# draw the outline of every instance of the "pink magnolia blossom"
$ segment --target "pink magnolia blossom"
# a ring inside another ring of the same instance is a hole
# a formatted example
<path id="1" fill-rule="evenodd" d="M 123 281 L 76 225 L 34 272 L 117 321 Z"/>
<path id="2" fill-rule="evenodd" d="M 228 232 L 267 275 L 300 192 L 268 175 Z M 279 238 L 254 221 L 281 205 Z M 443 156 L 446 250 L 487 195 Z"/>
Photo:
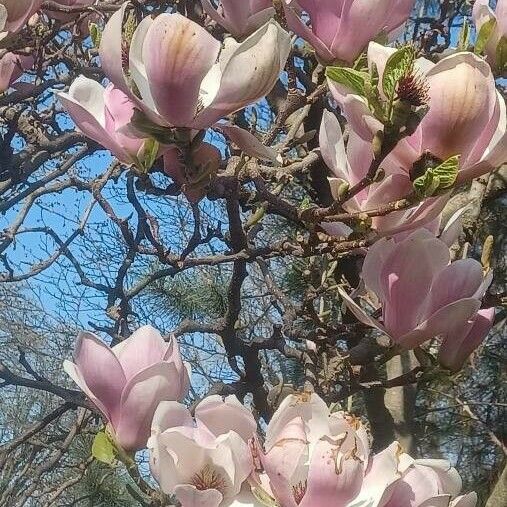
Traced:
<path id="1" fill-rule="evenodd" d="M 215 8 L 210 0 L 201 0 L 203 8 L 208 15 L 236 38 L 240 38 L 249 35 L 271 19 L 275 13 L 272 0 L 221 0 L 219 8 Z"/>
<path id="2" fill-rule="evenodd" d="M 408 349 L 412 349 L 435 337 L 443 337 L 439 352 L 439 359 L 443 366 L 453 371 L 459 370 L 467 358 L 483 342 L 491 327 L 494 316 L 494 308 L 480 309 L 482 299 L 492 280 L 491 272 L 484 278 L 481 264 L 474 259 L 463 259 L 450 263 L 449 246 L 425 229 L 420 229 L 401 240 L 381 239 L 371 247 L 365 258 L 361 275 L 366 287 L 377 299 L 382 309 L 382 323 L 371 317 L 342 290 L 341 294 L 350 309 L 360 321 L 381 331 L 391 337 L 393 341 Z"/>
<path id="3" fill-rule="evenodd" d="M 258 480 L 265 485 L 267 493 L 273 496 L 281 507 L 324 507 L 376 505 L 382 498 L 386 489 L 400 477 L 399 460 L 401 453 L 399 445 L 395 444 L 371 459 L 368 434 L 358 419 L 340 412 L 331 412 L 322 399 L 316 394 L 305 393 L 286 397 L 275 413 L 267 428 L 264 451 L 260 450 L 260 459 L 266 475 Z"/>
<path id="4" fill-rule="evenodd" d="M 253 470 L 253 462 L 248 441 L 254 437 L 257 425 L 250 411 L 233 396 L 229 396 L 224 399 L 219 396 L 209 396 L 199 403 L 195 410 L 195 421 L 185 406 L 175 402 L 164 402 L 160 404 L 153 419 L 152 434 L 148 442 L 151 470 L 155 478 L 164 492 L 175 495 L 183 507 L 219 507 L 243 504 L 233 502 L 240 492 L 245 481 Z"/>
<path id="5" fill-rule="evenodd" d="M 189 385 L 189 379 L 187 369 L 182 360 L 176 340 L 172 337 L 167 344 L 158 331 L 150 326 L 143 326 L 128 338 L 111 349 L 95 335 L 87 332 L 80 333 L 74 353 L 74 362 L 64 361 L 64 369 L 78 385 L 109 422 L 109 426 L 117 443 L 126 451 L 132 451 L 144 448 L 149 436 L 152 419 L 159 402 L 167 400 L 180 400 L 186 395 Z"/>
<path id="6" fill-rule="evenodd" d="M 116 85 L 132 98 L 152 121 L 163 126 L 198 129 L 223 126 L 216 121 L 257 101 L 271 91 L 284 67 L 290 51 L 290 37 L 274 20 L 269 21 L 241 43 L 236 42 L 232 37 L 226 38 L 223 45 L 199 25 L 179 14 L 162 14 L 153 19 L 149 16 L 143 19 L 134 32 L 127 56 L 122 41 L 122 22 L 125 9 L 125 5 L 111 17 L 104 30 L 99 51 L 104 72 Z M 258 156 L 259 141 L 251 134 L 245 131 L 239 138 L 243 143 L 241 147 L 246 153 Z M 125 75 L 122 63 L 128 58 L 129 63 L 129 78 Z"/>
<path id="7" fill-rule="evenodd" d="M 389 36 L 392 41 L 399 33 L 397 29 L 407 20 L 416 0 L 283 0 L 287 22 L 290 29 L 313 46 L 318 56 L 327 64 L 340 61 L 352 64 L 367 46 L 370 41 L 376 39 L 382 32 Z M 310 26 L 306 25 L 304 11 L 310 20 Z"/>
<path id="8" fill-rule="evenodd" d="M 446 460 L 426 459 L 419 459 L 411 462 L 400 480 L 393 485 L 386 495 L 389 499 L 382 507 L 475 507 L 478 496 L 474 493 L 458 496 L 462 487 L 461 478 L 456 470 Z M 406 454 L 403 459 L 406 459 Z"/>
<path id="9" fill-rule="evenodd" d="M 40 7 L 42 3 L 42 0 L 3 0 L 0 4 L 0 39 L 4 37 L 8 34 L 17 32 L 22 29 L 28 20 Z"/>
<path id="10" fill-rule="evenodd" d="M 365 177 L 373 159 L 373 152 L 371 142 L 366 141 L 353 131 L 349 133 L 347 148 L 345 148 L 341 127 L 335 115 L 328 111 L 324 111 L 320 131 L 320 147 L 323 159 L 334 175 L 329 180 L 334 198 L 339 197 L 336 193 L 341 184 L 346 181 L 351 188 Z M 370 211 L 396 200 L 406 197 L 413 191 L 413 185 L 406 171 L 402 168 L 392 164 L 387 171 L 384 179 L 379 183 L 374 183 L 343 204 L 344 209 L 350 213 Z M 447 201 L 447 197 L 441 197 L 428 199 L 422 203 L 407 210 L 398 211 L 385 216 L 374 217 L 372 221 L 372 227 L 380 233 L 385 235 L 398 233 L 426 225 L 437 219 Z M 321 224 L 331 235 L 336 232 L 347 235 L 352 230 L 336 224 Z"/>
<path id="11" fill-rule="evenodd" d="M 501 63 L 497 61 L 497 48 L 503 36 L 507 43 L 507 0 L 497 0 L 495 12 L 489 5 L 489 0 L 475 0 L 472 13 L 477 32 L 479 33 L 482 27 L 487 23 L 494 23 L 490 36 L 485 47 L 485 53 L 490 64 L 494 66 Z"/>
<path id="12" fill-rule="evenodd" d="M 129 123 L 134 111 L 134 104 L 127 95 L 111 83 L 105 88 L 98 82 L 80 75 L 70 86 L 68 93 L 56 93 L 61 102 L 70 115 L 77 127 L 86 135 L 109 150 L 122 162 L 128 164 L 136 163 L 137 157 L 147 138 L 136 137 L 135 131 L 131 128 Z"/>
<path id="13" fill-rule="evenodd" d="M 497 168 L 507 161 L 507 119 L 505 101 L 495 87 L 495 81 L 488 63 L 470 52 L 460 52 L 444 58 L 435 64 L 423 58 L 416 60 L 417 71 L 425 77 L 429 88 L 429 111 L 413 135 L 402 140 L 384 163 L 401 166 L 409 173 L 414 162 L 427 152 L 442 160 L 460 154 L 460 167 L 458 182 L 467 181 Z M 333 96 L 339 104 L 352 129 L 366 141 L 371 141 L 376 132 L 384 127 L 369 110 L 366 100 L 328 79 Z M 369 67 L 375 65 L 379 73 L 381 83 L 386 61 L 396 50 L 371 42 L 368 51 Z"/>
<path id="14" fill-rule="evenodd" d="M 31 68 L 34 62 L 34 58 L 31 56 L 18 55 L 10 52 L 0 58 L 0 93 L 6 91 L 11 85 L 14 82 L 23 74 L 24 70 Z"/>

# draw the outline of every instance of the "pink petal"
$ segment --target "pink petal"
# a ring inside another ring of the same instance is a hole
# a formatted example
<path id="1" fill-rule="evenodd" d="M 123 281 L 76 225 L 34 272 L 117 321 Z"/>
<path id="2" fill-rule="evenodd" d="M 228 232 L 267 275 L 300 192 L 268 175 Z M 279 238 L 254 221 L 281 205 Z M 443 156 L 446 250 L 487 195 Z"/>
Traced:
<path id="1" fill-rule="evenodd" d="M 162 361 L 169 346 L 164 340 L 159 332 L 151 326 L 143 326 L 135 331 L 130 337 L 117 345 L 112 349 L 121 364 L 127 380 L 128 381 L 142 370 L 154 364 Z"/>
<path id="2" fill-rule="evenodd" d="M 489 333 L 494 322 L 495 312 L 494 308 L 479 310 L 473 321 L 471 329 L 467 332 L 452 334 L 448 334 L 441 345 L 439 351 L 439 360 L 442 365 L 452 371 L 459 371 L 470 354 L 482 343 Z"/>
<path id="3" fill-rule="evenodd" d="M 137 450 L 145 447 L 149 436 L 153 417 L 156 409 L 161 401 L 167 401 L 176 400 L 180 393 L 179 384 L 180 384 L 179 373 L 173 364 L 161 362 L 153 365 L 140 372 L 128 381 L 121 395 L 121 409 L 119 423 L 115 426 L 116 436 L 119 443 L 125 450 Z"/>
<path id="4" fill-rule="evenodd" d="M 387 294 L 383 291 L 384 287 L 380 280 L 380 275 L 382 271 L 384 264 L 396 248 L 394 241 L 383 238 L 376 242 L 369 249 L 362 266 L 361 276 L 364 281 L 366 286 L 376 294 L 379 298 L 383 299 L 387 298 Z"/>
<path id="5" fill-rule="evenodd" d="M 226 137 L 227 137 L 247 155 L 261 159 L 276 162 L 279 156 L 277 152 L 272 148 L 264 145 L 252 134 L 246 130 L 234 125 L 229 125 L 221 123 L 214 125 L 214 127 L 223 132 Z"/>
<path id="6" fill-rule="evenodd" d="M 460 496 L 453 500 L 450 505 L 452 507 L 476 507 L 476 506 L 478 499 L 477 495 L 474 491 L 465 495 Z"/>
<path id="7" fill-rule="evenodd" d="M 257 429 L 257 425 L 250 410 L 240 403 L 238 399 L 234 396 L 227 396 L 224 400 L 221 396 L 216 395 L 209 396 L 199 403 L 195 411 L 195 418 L 198 423 L 204 425 L 213 435 L 218 436 L 233 431 L 237 433 L 246 441 L 250 440 L 256 433 Z"/>
<path id="8" fill-rule="evenodd" d="M 167 14 L 163 13 L 155 18 L 145 38 L 143 48 L 143 56 L 151 92 L 158 111 L 171 125 L 183 127 L 190 126 L 197 112 L 201 83 L 215 62 L 220 51 L 220 43 L 209 34 L 205 29 L 179 14 Z"/>
<path id="9" fill-rule="evenodd" d="M 177 485 L 174 489 L 174 493 L 181 505 L 181 507 L 219 507 L 223 499 L 222 495 L 217 489 L 198 490 L 195 486 L 187 484 L 182 485 Z"/>
<path id="10" fill-rule="evenodd" d="M 74 362 L 79 373 L 89 389 L 93 394 L 101 403 L 106 411 L 104 415 L 111 421 L 114 426 L 119 416 L 121 394 L 126 382 L 125 376 L 121 366 L 111 349 L 92 333 L 82 332 L 78 336 L 74 354 Z"/>
<path id="11" fill-rule="evenodd" d="M 469 328 L 468 322 L 477 312 L 480 306 L 480 301 L 474 298 L 468 298 L 450 304 L 442 308 L 432 315 L 427 320 L 420 324 L 413 330 L 402 336 L 396 338 L 397 342 L 407 349 L 415 348 L 430 339 L 441 335 L 446 336 L 451 336 L 455 333 L 461 333 L 465 329 Z"/>

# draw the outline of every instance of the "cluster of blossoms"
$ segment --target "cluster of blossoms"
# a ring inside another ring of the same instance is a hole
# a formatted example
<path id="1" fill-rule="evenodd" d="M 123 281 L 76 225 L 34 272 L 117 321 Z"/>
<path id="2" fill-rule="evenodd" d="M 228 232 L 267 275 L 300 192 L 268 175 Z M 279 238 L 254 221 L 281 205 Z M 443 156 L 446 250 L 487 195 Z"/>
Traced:
<path id="1" fill-rule="evenodd" d="M 234 397 L 206 397 L 192 413 L 181 403 L 189 389 L 189 373 L 173 337 L 166 342 L 154 328 L 144 327 L 111 349 L 89 332 L 79 335 L 73 362 L 65 362 L 65 369 L 108 422 L 108 430 L 119 449 L 130 452 L 149 447 L 152 473 L 165 493 L 175 496 L 183 507 L 255 506 L 304 507 L 474 507 L 476 494 L 460 496 L 461 482 L 458 473 L 443 460 L 413 460 L 395 443 L 376 455 L 371 453 L 368 434 L 361 422 L 348 414 L 333 411 L 315 394 L 290 395 L 282 402 L 261 437 L 251 412 Z M 506 103 L 496 89 L 492 66 L 502 70 L 507 18 L 507 1 L 498 0 L 495 13 L 486 0 L 474 2 L 474 20 L 486 40 L 484 58 L 470 52 L 456 52 L 435 62 L 416 57 L 389 95 L 389 64 L 397 50 L 372 41 L 383 35 L 393 42 L 412 9 L 416 0 L 281 0 L 287 27 L 312 46 L 320 63 L 355 72 L 353 82 L 328 74 L 329 108 L 323 115 L 320 133 L 320 152 L 332 175 L 328 182 L 338 202 L 344 191 L 371 179 L 340 206 L 356 215 L 414 195 L 414 182 L 432 167 L 418 167 L 427 158 L 438 164 L 457 157 L 457 173 L 451 185 L 461 184 L 499 167 L 507 161 Z M 292 48 L 291 35 L 276 21 L 277 11 L 269 0 L 223 0 L 219 3 L 201 0 L 205 13 L 226 32 L 220 41 L 205 28 L 176 12 L 145 16 L 139 23 L 128 2 L 112 15 L 102 30 L 98 53 L 107 85 L 80 75 L 58 98 L 78 127 L 86 135 L 112 152 L 123 163 L 148 171 L 155 160 L 163 156 L 165 172 L 179 184 L 189 200 L 197 202 L 222 164 L 220 149 L 204 140 L 208 129 L 218 131 L 247 155 L 277 164 L 281 155 L 272 147 L 264 146 L 252 133 L 228 122 L 228 117 L 268 95 L 283 73 Z M 413 349 L 440 337 L 439 360 L 444 367 L 456 372 L 488 334 L 495 312 L 480 305 L 492 278 L 477 261 L 466 259 L 450 262 L 449 248 L 457 229 L 454 225 L 438 237 L 441 213 L 449 195 L 431 191 L 405 209 L 374 217 L 371 226 L 382 238 L 367 251 L 362 272 L 362 284 L 356 295 L 380 312 L 380 321 L 370 316 L 358 302 L 342 290 L 342 298 L 360 321 L 388 336 L 403 349 Z M 3 1 L 0 5 L 0 30 L 3 45 L 40 14 L 42 1 Z M 34 61 L 29 57 L 7 52 L 0 59 L 0 91 L 6 90 Z M 352 231 L 340 223 L 321 223 L 330 234 L 347 235 Z M 368 66 L 363 72 L 349 69 L 365 50 Z M 334 105 L 349 123 L 344 137 Z M 60 5 L 90 5 L 87 0 L 59 0 Z M 381 152 L 384 156 L 376 174 L 369 174 Z M 384 149 L 394 135 L 396 145 Z"/>
<path id="2" fill-rule="evenodd" d="M 128 453 L 148 446 L 151 471 L 163 492 L 175 496 L 182 507 L 265 506 L 294 507 L 368 507 L 430 506 L 475 507 L 476 493 L 459 496 L 462 481 L 456 470 L 445 460 L 413 459 L 395 442 L 379 454 L 371 454 L 369 433 L 359 419 L 347 413 L 331 410 L 316 393 L 291 394 L 284 399 L 274 414 L 262 437 L 252 413 L 234 396 L 222 397 L 215 395 L 204 398 L 192 413 L 181 402 L 188 390 L 189 376 L 173 337 L 166 343 L 155 329 L 145 326 L 111 349 L 89 332 L 79 335 L 73 362 L 65 361 L 65 368 L 107 420 L 110 433 L 118 446 Z"/>

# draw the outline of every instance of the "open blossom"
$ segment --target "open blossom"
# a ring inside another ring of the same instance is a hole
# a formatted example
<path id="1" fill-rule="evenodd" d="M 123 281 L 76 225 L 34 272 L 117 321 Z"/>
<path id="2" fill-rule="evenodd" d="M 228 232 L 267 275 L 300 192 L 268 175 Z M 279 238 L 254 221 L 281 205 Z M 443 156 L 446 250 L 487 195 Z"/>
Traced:
<path id="1" fill-rule="evenodd" d="M 6 91 L 17 79 L 21 77 L 24 71 L 30 69 L 34 62 L 34 58 L 31 56 L 19 55 L 9 52 L 0 58 L 0 93 Z"/>
<path id="2" fill-rule="evenodd" d="M 329 181 L 333 195 L 336 199 L 341 184 L 345 182 L 351 187 L 361 181 L 366 175 L 373 159 L 373 152 L 371 142 L 366 141 L 353 131 L 349 133 L 347 148 L 345 148 L 341 127 L 335 115 L 325 109 L 320 130 L 320 147 L 323 159 L 333 174 Z M 413 190 L 413 185 L 406 171 L 392 164 L 381 182 L 372 184 L 344 203 L 343 208 L 350 213 L 355 213 L 373 210 L 394 201 L 408 196 Z M 392 234 L 414 229 L 430 223 L 437 218 L 448 200 L 446 196 L 428 199 L 412 208 L 391 213 L 386 216 L 373 217 L 372 227 L 383 235 Z M 336 231 L 342 233 L 346 231 L 345 227 L 327 223 L 322 225 L 331 235 Z"/>
<path id="3" fill-rule="evenodd" d="M 285 65 L 291 47 L 289 35 L 273 20 L 265 24 L 242 42 L 238 43 L 231 37 L 226 38 L 223 45 L 201 26 L 179 14 L 161 14 L 154 18 L 148 16 L 138 25 L 129 43 L 122 42 L 122 22 L 125 11 L 125 5 L 110 18 L 103 32 L 99 51 L 103 70 L 116 86 L 123 90 L 152 121 L 163 126 L 198 129 L 223 126 L 216 121 L 259 100 L 271 91 Z M 257 157 L 259 141 L 251 134 L 246 131 L 238 138 L 243 142 L 241 148 Z"/>
<path id="4" fill-rule="evenodd" d="M 130 121 L 134 112 L 134 104 L 125 93 L 118 89 L 111 83 L 105 88 L 98 82 L 80 75 L 70 86 L 68 93 L 56 93 L 78 128 L 86 135 L 109 150 L 123 163 L 135 163 L 139 152 L 145 143 L 146 138 L 138 138 L 133 130 L 129 131 Z"/>
<path id="5" fill-rule="evenodd" d="M 445 507 L 475 507 L 477 500 L 477 496 L 474 492 L 458 497 L 462 487 L 462 481 L 457 471 L 452 467 L 448 461 L 440 459 L 423 459 L 413 460 L 409 459 L 411 463 L 405 471 L 402 478 L 393 485 L 386 495 L 389 499 L 382 507 L 422 507 L 426 506 Z M 407 459 L 407 454 L 402 460 Z"/>
<path id="6" fill-rule="evenodd" d="M 492 23 L 491 32 L 485 47 L 485 53 L 489 63 L 493 66 L 498 65 L 502 62 L 497 62 L 497 49 L 503 37 L 504 39 L 504 44 L 507 43 L 507 0 L 498 0 L 494 12 L 489 5 L 489 0 L 475 0 L 472 13 L 477 32 L 480 33 L 481 28 L 487 23 Z"/>
<path id="7" fill-rule="evenodd" d="M 419 229 L 400 241 L 383 238 L 371 247 L 365 258 L 361 275 L 366 287 L 376 296 L 382 309 L 382 323 L 372 318 L 342 290 L 341 293 L 350 309 L 360 321 L 381 331 L 391 337 L 393 341 L 408 349 L 412 349 L 435 337 L 443 337 L 439 352 L 439 359 L 443 366 L 453 371 L 459 370 L 467 358 L 482 342 L 490 330 L 494 316 L 494 308 L 480 309 L 482 299 L 491 282 L 491 272 L 485 277 L 480 263 L 472 259 L 462 259 L 451 263 L 448 245 L 425 229 Z"/>
<path id="8" fill-rule="evenodd" d="M 109 422 L 110 429 L 117 443 L 126 451 L 132 451 L 144 448 L 149 437 L 152 418 L 159 403 L 165 400 L 181 400 L 188 392 L 189 380 L 187 369 L 182 360 L 176 340 L 172 337 L 167 344 L 158 331 L 150 326 L 143 326 L 128 338 L 111 349 L 95 335 L 87 332 L 82 332 L 78 337 L 74 353 L 74 362 L 64 361 L 64 369 L 83 391 Z"/>
<path id="9" fill-rule="evenodd" d="M 267 22 L 275 14 L 275 10 L 273 6 L 273 0 L 221 0 L 220 5 L 218 9 L 213 6 L 210 0 L 201 0 L 203 8 L 208 15 L 236 38 L 240 38 L 250 34 Z"/>
<path id="10" fill-rule="evenodd" d="M 254 437 L 257 426 L 251 412 L 234 397 L 209 396 L 199 403 L 195 410 L 195 420 L 185 406 L 175 402 L 162 402 L 153 417 L 152 434 L 148 442 L 151 470 L 164 493 L 174 494 L 183 507 L 221 507 L 230 504 L 241 491 L 245 481 L 253 470 L 253 462 L 248 441 Z"/>
<path id="11" fill-rule="evenodd" d="M 385 164 L 392 163 L 410 172 L 412 166 L 420 157 L 428 152 L 438 159 L 445 160 L 453 156 L 461 155 L 458 182 L 467 181 L 497 168 L 507 161 L 507 142 L 506 125 L 507 119 L 505 101 L 495 87 L 495 81 L 489 66 L 483 59 L 469 52 L 460 52 L 444 58 L 435 64 L 423 58 L 416 59 L 416 70 L 424 78 L 428 87 L 427 102 L 429 109 L 414 134 L 400 141 L 391 155 L 387 157 Z M 364 139 L 370 142 L 382 125 L 371 113 L 364 98 L 329 80 L 330 89 L 352 129 Z M 379 73 L 381 82 L 387 60 L 396 50 L 371 42 L 368 51 L 369 67 L 375 65 Z"/>
<path id="12" fill-rule="evenodd" d="M 332 412 L 317 394 L 304 393 L 286 397 L 275 413 L 267 428 L 264 450 L 260 450 L 260 459 L 266 475 L 260 482 L 266 483 L 266 490 L 283 507 L 331 507 L 353 505 L 373 505 L 382 498 L 385 488 L 399 478 L 398 462 L 399 448 L 397 444 L 376 456 L 375 463 L 370 462 L 370 451 L 368 435 L 364 427 L 358 419 L 340 412 Z"/>
<path id="13" fill-rule="evenodd" d="M 416 0 L 283 0 L 288 27 L 313 46 L 318 56 L 326 63 L 341 61 L 351 64 L 363 51 L 371 40 L 376 39 L 382 32 L 394 39 L 398 33 L 397 29 L 407 20 Z M 304 12 L 308 16 L 311 26 L 306 25 Z"/>

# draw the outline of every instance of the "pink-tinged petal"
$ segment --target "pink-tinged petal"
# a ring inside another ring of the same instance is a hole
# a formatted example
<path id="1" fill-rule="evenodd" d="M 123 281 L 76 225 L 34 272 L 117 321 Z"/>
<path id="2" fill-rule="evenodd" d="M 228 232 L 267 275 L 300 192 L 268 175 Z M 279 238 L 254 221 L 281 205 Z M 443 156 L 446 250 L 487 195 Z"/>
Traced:
<path id="1" fill-rule="evenodd" d="M 469 328 L 468 322 L 476 314 L 480 307 L 480 301 L 474 298 L 468 298 L 450 304 L 442 308 L 435 313 L 428 319 L 419 325 L 413 330 L 404 335 L 397 337 L 396 341 L 402 345 L 405 349 L 412 349 L 419 346 L 426 341 L 438 336 L 451 336 L 455 333 L 460 333 L 465 329 Z"/>
<path id="2" fill-rule="evenodd" d="M 41 6 L 43 0 L 3 0 L 2 4 L 5 8 L 7 12 L 7 16 L 3 27 L 0 27 L 1 30 L 5 30 L 7 32 L 16 32 L 22 29 L 28 20 Z"/>
<path id="3" fill-rule="evenodd" d="M 179 485 L 174 488 L 174 493 L 181 505 L 181 507 L 219 507 L 223 499 L 223 495 L 216 489 L 199 490 L 195 486 L 187 484 Z"/>
<path id="4" fill-rule="evenodd" d="M 495 113 L 497 106 L 497 98 L 495 84 L 489 65 L 482 59 L 472 54 L 462 52 L 445 58 L 436 64 L 427 74 L 429 86 L 429 111 L 418 128 L 422 130 L 422 147 L 443 160 L 458 154 L 462 155 L 462 160 L 472 163 L 478 160 L 478 152 L 486 150 L 493 134 L 489 121 Z M 476 145 L 476 139 L 480 139 L 480 146 Z M 473 159 L 469 158 L 473 152 Z"/>
<path id="5" fill-rule="evenodd" d="M 224 400 L 221 396 L 216 395 L 209 396 L 199 403 L 195 411 L 195 418 L 198 424 L 204 425 L 213 435 L 218 436 L 233 431 L 237 433 L 246 441 L 250 440 L 256 433 L 257 425 L 250 410 L 241 404 L 235 396 L 227 396 Z"/>
<path id="6" fill-rule="evenodd" d="M 498 0 L 495 11 L 499 32 L 501 36 L 507 37 L 507 0 Z"/>
<path id="7" fill-rule="evenodd" d="M 132 156 L 119 144 L 115 138 L 115 134 L 110 132 L 106 128 L 106 118 L 104 96 L 104 89 L 99 83 L 80 75 L 71 85 L 68 93 L 60 92 L 56 94 L 63 105 L 80 131 L 110 151 L 121 161 L 125 163 L 132 163 Z"/>
<path id="8" fill-rule="evenodd" d="M 375 293 L 380 299 L 385 300 L 387 294 L 383 292 L 384 287 L 380 280 L 380 275 L 383 268 L 384 264 L 396 248 L 395 241 L 383 238 L 372 245 L 369 249 L 362 266 L 361 276 L 365 283 L 366 287 Z"/>
<path id="9" fill-rule="evenodd" d="M 192 21 L 177 13 L 169 14 L 164 13 L 156 17 L 146 35 L 143 46 L 143 58 L 152 96 L 158 111 L 170 124 L 181 127 L 190 126 L 198 110 L 199 94 L 202 81 L 215 62 L 220 51 L 220 43 L 215 39 L 203 28 Z"/>
<path id="10" fill-rule="evenodd" d="M 102 33 L 99 51 L 100 60 L 102 69 L 106 75 L 115 85 L 126 93 L 130 93 L 126 83 L 122 65 L 124 61 L 124 56 L 122 46 L 122 27 L 127 5 L 125 2 L 109 19 L 104 28 Z"/>
<path id="11" fill-rule="evenodd" d="M 320 58 L 327 63 L 332 63 L 336 58 L 327 46 L 325 42 L 323 41 L 304 23 L 296 12 L 294 7 L 288 2 L 284 1 L 282 5 L 284 6 L 285 16 L 289 29 L 305 40 L 313 47 Z"/>
<path id="12" fill-rule="evenodd" d="M 396 48 L 387 47 L 382 45 L 375 42 L 370 42 L 367 52 L 368 65 L 370 70 L 373 70 L 374 66 L 376 68 L 379 78 L 379 82 L 382 82 L 384 72 L 386 64 L 389 58 L 396 52 Z"/>
<path id="13" fill-rule="evenodd" d="M 188 393 L 190 383 L 191 367 L 189 363 L 184 363 L 176 337 L 171 335 L 168 342 L 168 346 L 165 354 L 163 358 L 164 361 L 173 363 L 180 374 L 180 392 L 179 399 L 183 399 Z"/>
<path id="14" fill-rule="evenodd" d="M 473 321 L 472 328 L 468 332 L 447 335 L 440 347 L 439 352 L 439 360 L 442 365 L 452 371 L 459 371 L 462 367 L 466 360 L 476 348 L 480 346 L 491 330 L 495 316 L 495 308 L 489 308 L 487 309 L 479 310 Z"/>
<path id="15" fill-rule="evenodd" d="M 68 360 L 64 360 L 63 365 L 64 370 L 79 387 L 90 400 L 104 416 L 104 417 L 108 418 L 108 411 L 104 404 L 93 394 L 87 385 L 80 372 L 74 363 Z"/>
<path id="16" fill-rule="evenodd" d="M 431 314 L 446 305 L 461 299 L 474 297 L 476 292 L 482 284 L 484 278 L 481 264 L 477 261 L 473 259 L 460 259 L 447 266 L 437 274 L 431 286 L 429 299 L 430 305 L 428 312 Z"/>
<path id="17" fill-rule="evenodd" d="M 456 243 L 463 231 L 463 217 L 469 206 L 466 206 L 459 209 L 450 217 L 442 231 L 439 236 L 440 240 L 447 244 L 449 248 Z"/>
<path id="18" fill-rule="evenodd" d="M 121 406 L 119 423 L 115 425 L 116 437 L 120 445 L 126 450 L 137 450 L 145 447 L 150 433 L 151 423 L 156 409 L 160 402 L 175 400 L 179 395 L 179 373 L 173 364 L 161 362 L 153 365 L 135 375 L 126 385 L 121 396 Z"/>
<path id="19" fill-rule="evenodd" d="M 283 433 L 285 426 L 299 416 L 306 423 L 306 430 L 308 441 L 316 441 L 329 432 L 329 409 L 323 400 L 313 392 L 308 398 L 307 395 L 288 395 L 282 402 L 274 414 L 266 431 L 265 449 L 268 453 L 279 439 L 279 435 Z"/>
<path id="20" fill-rule="evenodd" d="M 460 169 L 457 180 L 458 184 L 478 177 L 500 167 L 507 162 L 507 115 L 505 101 L 498 93 L 498 105 L 500 112 L 496 131 L 493 136 L 489 145 L 480 161 L 476 163 Z"/>
<path id="21" fill-rule="evenodd" d="M 414 0 L 397 0 L 399 1 L 392 2 L 392 6 L 390 11 L 388 13 L 386 25 L 386 29 L 389 33 L 397 29 L 407 21 L 413 9 L 415 4 Z M 390 40 L 394 40 L 392 37 Z"/>
<path id="22" fill-rule="evenodd" d="M 477 495 L 474 491 L 465 495 L 460 496 L 453 500 L 450 505 L 452 507 L 476 507 L 476 506 L 478 499 Z"/>
<path id="23" fill-rule="evenodd" d="M 221 123 L 214 126 L 214 127 L 223 132 L 226 137 L 227 137 L 247 155 L 261 159 L 276 162 L 279 157 L 278 153 L 272 148 L 264 145 L 252 134 L 246 130 L 234 125 L 229 125 Z"/>
<path id="24" fill-rule="evenodd" d="M 138 329 L 128 338 L 117 345 L 112 349 L 121 364 L 127 380 L 128 381 L 142 370 L 154 364 L 162 361 L 168 348 L 168 345 L 161 336 L 160 332 L 151 326 L 147 325 Z"/>
<path id="25" fill-rule="evenodd" d="M 219 61 L 204 81 L 201 92 L 207 94 L 206 90 L 213 90 L 217 88 L 217 81 L 219 81 L 218 92 L 211 103 L 199 114 L 194 123 L 195 128 L 206 128 L 213 124 L 219 119 L 256 102 L 270 92 L 277 81 L 281 72 L 284 68 L 291 48 L 290 37 L 275 21 L 271 21 L 239 44 L 227 38 Z"/>
<path id="26" fill-rule="evenodd" d="M 176 401 L 162 401 L 159 404 L 154 414 L 151 427 L 152 434 L 158 435 L 159 434 L 170 428 L 182 427 L 186 426 L 190 428 L 194 428 L 194 422 L 190 413 L 186 406 Z"/>
<path id="27" fill-rule="evenodd" d="M 366 325 L 374 328 L 384 333 L 388 334 L 388 332 L 384 326 L 379 322 L 375 319 L 368 315 L 364 309 L 360 306 L 342 289 L 338 288 L 339 293 L 347 307 L 359 321 Z"/>
<path id="28" fill-rule="evenodd" d="M 336 440 L 332 437 L 328 437 L 319 441 L 313 450 L 309 469 L 306 493 L 299 507 L 312 507 L 316 505 L 320 507 L 334 507 L 338 505 L 346 505 L 359 494 L 363 478 L 365 464 L 353 454 L 353 449 L 342 449 L 343 440 L 338 436 Z"/>
<path id="29" fill-rule="evenodd" d="M 278 440 L 270 449 L 266 454 L 260 453 L 260 458 L 264 469 L 270 480 L 270 487 L 277 500 L 283 505 L 289 507 L 296 507 L 297 504 L 294 495 L 300 485 L 304 485 L 307 479 L 308 469 L 307 462 L 309 458 L 308 454 L 309 444 L 306 437 L 306 433 L 304 423 L 301 417 L 296 417 L 285 425 L 282 433 L 278 435 Z"/>
<path id="30" fill-rule="evenodd" d="M 449 507 L 449 504 L 451 499 L 450 495 L 440 495 L 426 500 L 419 504 L 418 507 Z"/>
<path id="31" fill-rule="evenodd" d="M 489 0 L 476 0 L 473 6 L 472 15 L 473 19 L 477 32 L 479 32 L 482 26 L 486 23 L 490 21 L 495 19 L 495 15 L 493 11 L 489 5 Z"/>
<path id="32" fill-rule="evenodd" d="M 433 237 L 422 237 L 418 234 L 412 234 L 409 238 L 397 244 L 396 248 L 383 265 L 379 278 L 382 289 L 382 293 L 388 295 L 384 302 L 383 321 L 391 336 L 396 340 L 401 336 L 415 328 L 424 316 L 424 297 L 428 294 L 434 278 L 448 263 L 450 256 L 448 248 L 443 242 Z"/>
<path id="33" fill-rule="evenodd" d="M 12 53 L 6 53 L 0 60 L 0 94 L 7 90 L 10 86 L 11 82 L 15 81 L 23 72 L 19 63 L 19 57 Z"/>
<path id="34" fill-rule="evenodd" d="M 89 389 L 93 394 L 101 403 L 106 411 L 104 415 L 111 421 L 114 426 L 119 416 L 120 400 L 126 381 L 121 365 L 110 348 L 92 333 L 85 332 L 81 332 L 78 336 L 74 354 L 74 362 L 79 373 Z"/>
<path id="35" fill-rule="evenodd" d="M 402 476 L 405 466 L 408 466 L 413 460 L 404 455 L 401 446 L 398 442 L 394 442 L 389 447 L 374 455 L 370 459 L 362 485 L 361 489 L 353 504 L 359 507 L 366 506 L 384 506 L 394 490 L 399 480 Z M 409 462 L 403 466 L 402 459 Z"/>
<path id="36" fill-rule="evenodd" d="M 352 185 L 356 182 L 351 181 L 350 167 L 345 149 L 342 130 L 338 120 L 334 114 L 327 110 L 324 110 L 319 135 L 319 144 L 323 160 L 336 177 L 348 182 Z"/>
<path id="37" fill-rule="evenodd" d="M 455 496 L 461 490 L 462 482 L 460 477 L 456 470 L 450 466 L 449 462 L 445 460 L 428 460 L 415 460 L 400 480 L 393 487 L 389 502 L 384 507 L 397 507 L 402 505 L 408 507 L 418 507 L 426 501 L 439 496 L 443 494 L 451 496 Z"/>

